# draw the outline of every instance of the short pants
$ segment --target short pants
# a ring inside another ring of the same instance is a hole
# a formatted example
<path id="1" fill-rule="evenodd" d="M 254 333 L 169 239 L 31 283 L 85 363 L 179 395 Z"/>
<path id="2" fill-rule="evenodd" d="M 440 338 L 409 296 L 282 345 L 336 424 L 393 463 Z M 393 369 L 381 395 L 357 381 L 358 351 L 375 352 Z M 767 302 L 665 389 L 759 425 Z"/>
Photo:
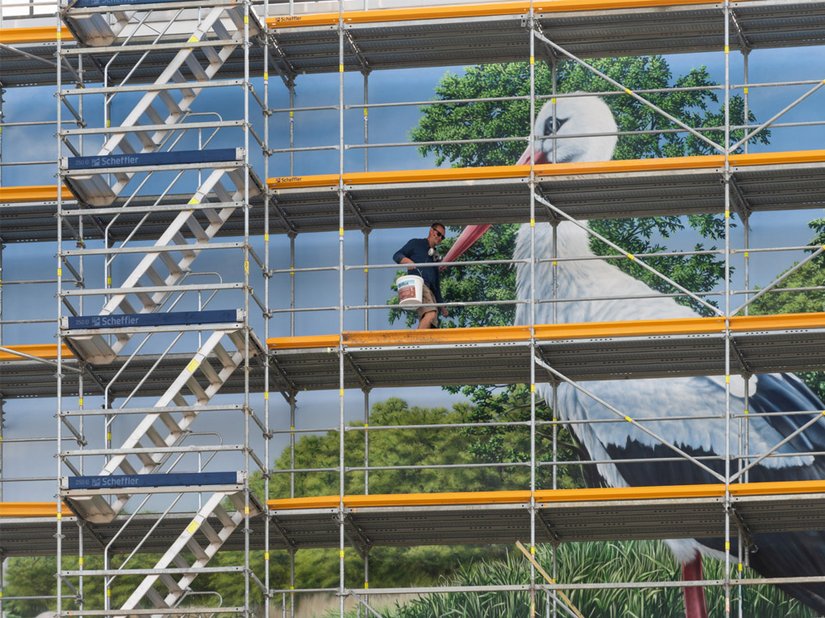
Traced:
<path id="1" fill-rule="evenodd" d="M 433 293 L 427 285 L 423 285 L 422 296 L 422 304 L 417 309 L 417 315 L 420 320 L 427 313 L 438 309 L 432 305 L 436 302 Z"/>

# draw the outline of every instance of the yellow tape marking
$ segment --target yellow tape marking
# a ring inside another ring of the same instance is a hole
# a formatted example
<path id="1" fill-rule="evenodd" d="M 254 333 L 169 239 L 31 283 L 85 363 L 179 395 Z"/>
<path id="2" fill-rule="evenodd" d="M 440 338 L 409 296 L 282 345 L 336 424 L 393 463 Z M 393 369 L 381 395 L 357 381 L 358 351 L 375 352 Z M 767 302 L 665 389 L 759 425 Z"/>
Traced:
<path id="1" fill-rule="evenodd" d="M 57 271 L 57 275 L 58 277 L 62 277 L 62 268 L 58 268 Z"/>
<path id="2" fill-rule="evenodd" d="M 744 94 L 749 94 L 749 87 L 745 86 L 743 90 Z"/>
<path id="3" fill-rule="evenodd" d="M 626 257 L 632 261 L 636 259 L 634 254 L 628 253 L 627 252 Z"/>
<path id="4" fill-rule="evenodd" d="M 265 561 L 269 561 L 270 559 L 270 554 L 268 551 L 264 553 L 264 557 Z"/>
<path id="5" fill-rule="evenodd" d="M 730 384 L 730 375 L 726 375 L 725 378 L 725 382 L 726 384 Z"/>
<path id="6" fill-rule="evenodd" d="M 264 393 L 264 399 L 267 400 L 269 399 L 269 393 L 270 392 L 266 391 Z"/>
<path id="7" fill-rule="evenodd" d="M 78 406 L 83 408 L 84 400 L 81 396 L 78 401 Z"/>
<path id="8" fill-rule="evenodd" d="M 264 72 L 263 74 L 263 78 L 264 80 L 268 80 L 269 75 L 268 72 Z"/>
<path id="9" fill-rule="evenodd" d="M 531 55 L 529 61 L 531 66 L 535 64 L 535 57 Z"/>
<path id="10" fill-rule="evenodd" d="M 199 527 L 199 523 L 195 520 L 194 520 L 187 526 L 186 530 L 188 533 L 193 534 L 197 531 Z"/>
<path id="11" fill-rule="evenodd" d="M 633 422 L 633 420 L 632 418 L 628 416 L 624 416 L 624 420 L 631 423 Z"/>
<path id="12" fill-rule="evenodd" d="M 342 227 L 340 228 L 339 229 L 339 237 L 343 238 L 344 234 L 344 228 Z"/>
<path id="13" fill-rule="evenodd" d="M 344 66 L 343 64 L 339 64 L 339 72 L 342 73 L 344 72 Z"/>
<path id="14" fill-rule="evenodd" d="M 196 197 L 194 197 L 190 199 L 188 203 L 190 205 L 196 205 L 200 203 L 199 199 Z"/>
<path id="15" fill-rule="evenodd" d="M 201 362 L 196 359 L 192 359 L 194 360 L 190 361 L 186 368 L 188 372 L 193 373 L 197 370 Z"/>
<path id="16" fill-rule="evenodd" d="M 198 40 L 197 36 L 193 35 L 188 40 L 189 43 L 193 43 L 198 42 Z"/>
<path id="17" fill-rule="evenodd" d="M 340 550 L 339 553 L 339 558 L 344 560 L 345 554 L 344 550 Z"/>
<path id="18" fill-rule="evenodd" d="M 530 220 L 530 228 L 535 227 L 535 220 L 536 219 L 532 218 Z"/>

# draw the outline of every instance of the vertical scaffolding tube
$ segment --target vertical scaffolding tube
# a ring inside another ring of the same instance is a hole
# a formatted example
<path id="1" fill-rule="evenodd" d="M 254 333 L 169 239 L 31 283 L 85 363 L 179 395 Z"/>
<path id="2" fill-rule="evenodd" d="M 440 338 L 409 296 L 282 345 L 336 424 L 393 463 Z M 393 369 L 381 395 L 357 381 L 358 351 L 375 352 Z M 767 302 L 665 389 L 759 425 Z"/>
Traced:
<path id="1" fill-rule="evenodd" d="M 725 246 L 724 281 L 725 349 L 725 445 L 724 454 L 725 476 L 725 567 L 724 582 L 725 616 L 731 616 L 731 499 L 730 495 L 731 457 L 730 440 L 731 434 L 731 392 L 730 388 L 731 370 L 731 356 L 730 352 L 731 338 L 730 322 L 731 296 L 730 275 L 731 271 L 730 256 L 731 242 L 730 209 L 731 205 L 730 186 L 730 86 L 730 9 L 729 0 L 725 0 L 722 8 L 724 23 L 724 176 L 724 216 Z"/>
<path id="2" fill-rule="evenodd" d="M 344 166 L 344 41 L 343 0 L 339 0 L 338 38 L 339 50 L 339 96 L 338 105 L 339 127 L 338 157 L 339 163 L 338 193 L 339 211 L 338 275 L 339 291 L 338 319 L 339 331 L 339 513 L 339 614 L 343 618 L 345 603 L 345 544 L 344 511 L 345 479 L 345 410 L 344 397 L 345 387 L 343 338 L 344 324 L 344 186 L 343 182 Z"/>
<path id="3" fill-rule="evenodd" d="M 244 482 L 244 554 L 243 558 L 244 576 L 244 616 L 251 616 L 251 592 L 250 535 L 251 531 L 250 520 L 250 488 L 249 484 L 250 468 L 250 418 L 252 413 L 249 394 L 250 390 L 250 322 L 249 318 L 250 304 L 250 223 L 249 219 L 250 203 L 250 142 L 249 138 L 250 124 L 249 108 L 251 83 L 250 74 L 250 30 L 249 26 L 251 9 L 250 0 L 244 0 L 243 48 L 244 52 L 243 111 L 244 120 L 243 129 L 244 151 L 244 200 L 243 205 L 244 223 L 243 265 L 244 271 L 243 279 L 244 335 L 244 360 L 243 364 L 244 380 L 243 405 L 244 417 L 244 455 L 243 460 Z"/>
<path id="4" fill-rule="evenodd" d="M 56 386 L 56 441 L 58 454 L 62 452 L 62 398 L 63 394 L 62 373 L 63 366 L 61 321 L 62 311 L 62 246 L 63 186 L 61 165 L 62 147 L 60 132 L 62 125 L 62 43 L 62 22 L 59 14 L 64 7 L 61 0 L 56 18 L 56 85 L 57 89 L 56 106 L 56 122 L 57 130 L 56 143 L 57 177 L 57 222 L 56 304 L 56 328 L 58 332 Z M 56 615 L 61 616 L 63 611 L 62 582 L 62 500 L 60 482 L 62 470 L 62 459 L 58 456 L 56 460 L 56 567 Z"/>
<path id="5" fill-rule="evenodd" d="M 535 330 L 536 271 L 535 206 L 535 166 L 534 157 L 530 156 L 529 194 L 530 202 L 530 342 L 529 350 L 530 358 L 530 552 L 534 557 L 536 553 L 536 504 L 535 500 L 536 482 L 536 392 L 535 357 L 536 351 Z M 535 36 L 534 9 L 531 1 L 529 16 L 529 71 L 530 83 L 529 116 L 530 122 L 529 145 L 531 149 L 534 143 L 535 101 Z M 534 618 L 536 614 L 536 570 L 531 562 L 530 573 L 530 617 Z"/>

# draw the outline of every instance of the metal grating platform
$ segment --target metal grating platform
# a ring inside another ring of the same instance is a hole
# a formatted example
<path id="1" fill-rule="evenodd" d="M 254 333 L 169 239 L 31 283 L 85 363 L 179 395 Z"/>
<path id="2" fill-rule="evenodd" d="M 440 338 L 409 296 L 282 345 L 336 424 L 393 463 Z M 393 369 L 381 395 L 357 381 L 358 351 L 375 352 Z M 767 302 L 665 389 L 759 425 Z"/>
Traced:
<path id="1" fill-rule="evenodd" d="M 414 331 L 396 331 L 344 333 L 346 388 L 430 386 L 496 383 L 529 383 L 529 335 L 524 327 L 504 327 L 513 331 L 494 339 L 486 336 L 495 329 L 476 328 L 443 330 L 421 336 Z M 593 324 L 537 326 L 537 349 L 542 359 L 568 378 L 578 381 L 652 378 L 724 374 L 725 338 L 718 318 L 697 318 L 690 320 L 691 330 L 677 328 L 682 320 Z M 733 373 L 762 373 L 808 370 L 825 366 L 825 313 L 732 319 Z M 338 389 L 339 372 L 337 335 L 304 344 L 302 337 L 269 339 L 274 384 L 284 391 Z M 543 368 L 535 367 L 539 382 L 549 377 Z"/>
<path id="2" fill-rule="evenodd" d="M 101 553 L 110 542 L 113 553 L 129 553 L 145 539 L 142 549 L 149 553 L 160 553 L 166 550 L 192 520 L 193 514 L 173 513 L 164 519 L 154 532 L 146 538 L 149 531 L 158 520 L 157 515 L 136 515 L 125 528 L 119 521 L 108 524 L 92 524 L 84 521 L 84 541 L 83 550 L 94 554 Z M 56 522 L 54 517 L 12 517 L 0 519 L 0 553 L 7 556 L 56 555 Z M 62 530 L 64 537 L 62 541 L 64 555 L 76 555 L 80 550 L 77 520 L 74 516 L 68 517 L 64 516 Z M 263 546 L 264 518 L 258 517 L 250 521 L 252 543 L 259 547 Z M 244 551 L 244 535 L 231 535 L 224 548 L 235 551 Z"/>
<path id="3" fill-rule="evenodd" d="M 610 489 L 540 490 L 536 492 L 537 510 L 537 542 L 560 542 L 629 539 L 703 538 L 724 536 L 724 487 L 707 485 Z M 491 492 L 482 500 L 473 500 L 477 493 L 344 496 L 344 509 L 350 541 L 367 541 L 373 545 L 396 546 L 487 543 L 510 543 L 530 537 L 529 492 Z M 825 494 L 821 493 L 821 481 L 809 486 L 810 493 L 783 494 L 785 482 L 758 495 L 747 495 L 755 485 L 731 485 L 733 507 L 752 533 L 816 530 L 825 528 Z M 270 502 L 270 515 L 282 538 L 272 538 L 273 547 L 286 548 L 288 543 L 298 547 L 338 547 L 338 509 L 327 504 L 338 497 L 328 497 L 275 500 Z M 313 500 L 323 504 L 325 508 L 313 508 Z M 391 503 L 381 504 L 383 498 L 392 498 Z M 445 496 L 444 504 L 438 504 L 440 496 Z M 460 501 L 464 495 L 470 503 Z"/>
<path id="4" fill-rule="evenodd" d="M 465 168 L 344 174 L 347 196 L 345 229 L 419 227 L 422 220 L 437 220 L 451 226 L 475 222 L 510 223 L 529 221 L 528 167 L 511 166 L 495 168 Z M 721 183 L 721 157 L 713 156 L 578 164 L 538 165 L 538 193 L 576 219 L 591 219 L 724 212 L 724 192 Z M 737 155 L 732 158 L 735 187 L 733 205 L 735 210 L 753 212 L 822 208 L 825 204 L 825 150 Z M 275 195 L 270 212 L 271 233 L 335 231 L 339 228 L 338 175 L 273 178 L 268 181 Z M 4 242 L 55 241 L 55 188 L 8 187 L 6 196 L 0 195 L 0 221 Z M 89 207 L 84 232 L 87 239 L 99 238 L 114 214 Z M 125 238 L 144 213 L 127 211 L 119 215 L 110 229 L 110 238 Z M 166 227 L 175 213 L 158 210 L 141 227 L 139 237 L 149 237 Z M 233 217 L 222 228 L 222 235 L 240 235 L 244 229 L 242 217 Z M 263 209 L 254 207 L 250 212 L 251 231 L 263 230 Z M 549 220 L 553 215 L 538 204 L 537 220 Z M 161 207 L 180 203 L 181 197 L 169 196 L 160 203 Z M 138 208 L 148 199 L 133 202 Z"/>
<path id="5" fill-rule="evenodd" d="M 688 485 L 684 486 L 556 490 L 538 490 L 535 495 L 538 508 L 537 542 L 721 537 L 724 533 L 724 485 Z M 349 543 L 383 546 L 487 544 L 510 544 L 530 537 L 529 490 L 437 494 L 383 494 L 344 496 L 344 510 Z M 751 534 L 825 529 L 825 487 L 821 481 L 731 484 L 731 504 Z M 270 500 L 268 513 L 272 524 L 270 539 L 272 549 L 339 547 L 338 496 Z M 15 516 L 2 516 L 4 504 L 0 502 L 0 548 L 7 556 L 52 554 L 55 549 L 55 518 L 42 516 L 44 508 L 54 504 L 31 503 L 31 511 L 41 516 L 26 517 L 18 509 Z M 87 551 L 96 553 L 114 539 L 114 552 L 131 550 L 157 518 L 149 515 L 137 515 L 116 539 L 120 524 L 86 524 Z M 162 521 L 157 534 L 151 537 L 145 551 L 160 551 L 191 518 L 191 514 L 174 513 Z M 77 526 L 64 524 L 64 548 L 77 551 Z M 263 518 L 251 519 L 252 541 L 262 547 Z M 241 550 L 243 537 L 229 539 L 227 549 Z M 63 520 L 74 523 L 73 516 Z"/>
<path id="6" fill-rule="evenodd" d="M 344 12 L 345 27 L 370 69 L 384 69 L 525 61 L 529 55 L 525 17 L 530 3 L 524 2 L 429 6 L 415 8 Z M 688 1 L 677 3 L 661 0 L 638 2 L 604 0 L 580 9 L 572 2 L 535 3 L 538 20 L 545 36 L 580 57 L 599 57 L 717 51 L 723 49 L 723 16 L 720 4 Z M 337 12 L 320 13 L 316 11 L 334 11 L 327 3 L 296 3 L 295 16 L 289 17 L 289 7 L 275 7 L 268 21 L 280 53 L 273 58 L 278 68 L 286 74 L 335 72 L 339 69 Z M 733 48 L 754 49 L 818 45 L 825 43 L 825 2 L 818 0 L 782 2 L 745 0 L 732 3 L 732 10 L 742 31 L 731 30 Z M 7 28 L 3 33 L 0 60 L 4 67 L 2 83 L 5 87 L 55 84 L 54 59 L 56 31 L 47 32 L 34 41 Z M 140 53 L 119 53 L 109 70 L 112 79 L 120 80 L 133 66 Z M 151 80 L 165 65 L 164 53 L 157 53 L 132 76 L 133 80 Z M 361 70 L 362 64 L 349 44 L 345 48 L 345 70 Z M 226 75 L 241 75 L 243 67 L 239 54 L 229 60 Z M 263 53 L 260 48 L 252 48 L 253 72 L 261 70 Z M 98 68 L 89 63 L 85 79 L 90 83 L 102 80 Z M 106 63 L 106 54 L 100 52 L 101 66 Z M 66 40 L 65 45 L 70 50 L 76 43 Z M 12 45 L 27 55 L 14 52 Z"/>
<path id="7" fill-rule="evenodd" d="M 38 361 L 21 359 L 17 360 L 0 360 L 0 396 L 7 399 L 17 398 L 56 397 L 55 367 Z M 191 355 L 181 354 L 167 355 L 151 374 L 152 379 L 146 381 L 138 393 L 144 396 L 161 396 L 172 380 L 179 375 L 191 360 Z M 157 360 L 155 356 L 136 356 L 115 382 L 111 383 L 110 392 L 117 398 L 127 396 L 144 378 Z M 98 367 L 84 365 L 84 390 L 86 396 L 102 395 L 104 388 L 123 366 L 126 357 L 121 357 L 109 365 Z M 264 370 L 262 363 L 253 360 L 250 364 L 250 392 L 261 392 L 265 390 Z M 243 371 L 233 375 L 222 389 L 221 393 L 242 393 L 244 389 Z M 77 394 L 77 372 L 70 369 L 64 372 L 63 384 L 64 394 L 69 395 Z M 63 362 L 66 367 L 75 368 L 79 366 L 76 360 L 71 359 Z"/>

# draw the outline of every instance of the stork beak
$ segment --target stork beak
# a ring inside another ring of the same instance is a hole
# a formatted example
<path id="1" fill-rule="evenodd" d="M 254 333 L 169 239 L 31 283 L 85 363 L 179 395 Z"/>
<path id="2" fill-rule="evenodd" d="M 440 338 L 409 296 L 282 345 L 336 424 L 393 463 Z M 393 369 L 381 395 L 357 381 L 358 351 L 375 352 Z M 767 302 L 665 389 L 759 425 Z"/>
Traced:
<path id="1" fill-rule="evenodd" d="M 461 233 L 443 259 L 444 262 L 451 262 L 455 261 L 486 233 L 491 226 L 491 224 L 468 225 Z M 546 162 L 546 155 L 540 148 L 535 150 L 530 146 L 528 146 L 517 161 L 516 165 L 525 165 L 529 164 L 531 157 L 536 164 L 542 163 Z M 441 270 L 447 267 L 442 266 Z"/>

